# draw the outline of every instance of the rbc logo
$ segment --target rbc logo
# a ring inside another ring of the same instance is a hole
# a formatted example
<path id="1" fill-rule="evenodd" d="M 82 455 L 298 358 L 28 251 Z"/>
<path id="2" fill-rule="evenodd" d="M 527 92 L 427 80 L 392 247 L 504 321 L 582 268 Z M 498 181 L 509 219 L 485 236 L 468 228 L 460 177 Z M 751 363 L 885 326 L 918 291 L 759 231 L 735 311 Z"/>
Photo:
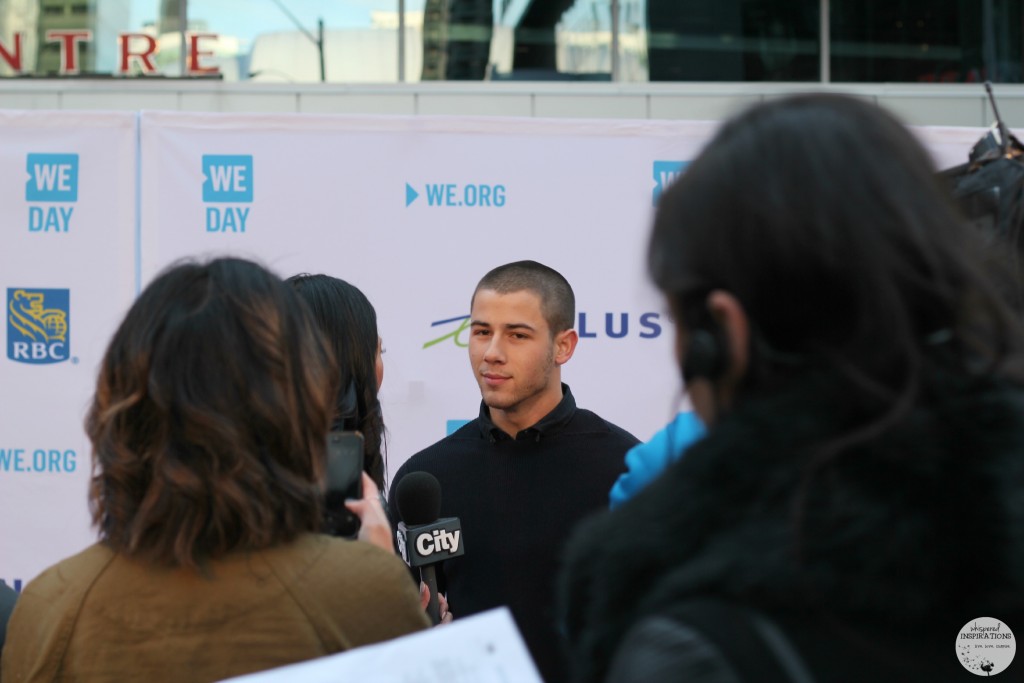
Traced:
<path id="1" fill-rule="evenodd" d="M 207 203 L 252 203 L 254 198 L 253 183 L 253 155 L 202 155 L 202 166 L 204 178 L 203 189 L 203 201 Z M 224 207 L 206 207 L 206 232 L 245 232 L 250 208 L 228 206 Z"/>
<path id="2" fill-rule="evenodd" d="M 655 181 L 655 186 L 653 192 L 652 204 L 656 207 L 663 191 L 673 182 L 674 182 L 690 162 L 686 161 L 655 161 L 653 164 L 653 177 Z"/>
<path id="3" fill-rule="evenodd" d="M 13 361 L 32 364 L 49 364 L 69 360 L 69 289 L 7 289 L 8 335 L 7 356 Z"/>

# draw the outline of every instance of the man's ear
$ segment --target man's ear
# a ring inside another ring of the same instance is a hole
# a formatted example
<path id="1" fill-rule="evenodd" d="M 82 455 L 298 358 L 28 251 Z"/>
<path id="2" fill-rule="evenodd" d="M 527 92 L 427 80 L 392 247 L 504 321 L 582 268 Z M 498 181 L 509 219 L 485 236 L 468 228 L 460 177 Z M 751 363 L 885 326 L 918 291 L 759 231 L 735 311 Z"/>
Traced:
<path id="1" fill-rule="evenodd" d="M 561 365 L 567 362 L 572 356 L 576 347 L 579 337 L 575 329 L 567 329 L 555 335 L 554 342 L 554 360 L 557 365 Z"/>
<path id="2" fill-rule="evenodd" d="M 750 359 L 750 332 L 749 319 L 741 302 L 730 292 L 723 290 L 714 290 L 709 293 L 707 300 L 707 309 L 721 332 L 726 347 L 720 351 L 727 354 L 726 370 L 723 380 L 730 387 L 738 384 L 748 371 Z"/>

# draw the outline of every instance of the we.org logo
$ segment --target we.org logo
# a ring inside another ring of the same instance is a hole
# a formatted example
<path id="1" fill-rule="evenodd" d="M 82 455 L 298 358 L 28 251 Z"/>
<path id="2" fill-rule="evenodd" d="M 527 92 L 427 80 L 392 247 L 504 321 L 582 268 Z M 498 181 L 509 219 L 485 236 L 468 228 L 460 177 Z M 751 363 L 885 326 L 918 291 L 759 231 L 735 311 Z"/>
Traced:
<path id="1" fill-rule="evenodd" d="M 230 205 L 250 203 L 254 202 L 253 173 L 253 155 L 202 155 L 202 167 L 204 179 L 203 188 L 203 203 L 227 204 L 227 206 L 206 206 L 206 233 L 222 232 L 244 233 L 251 208 Z"/>
<path id="2" fill-rule="evenodd" d="M 74 208 L 66 204 L 78 201 L 79 169 L 79 154 L 29 153 L 26 159 L 26 170 L 29 176 L 26 185 L 25 200 L 30 203 L 28 207 L 28 232 L 40 232 L 68 233 Z"/>
<path id="3" fill-rule="evenodd" d="M 7 357 L 14 361 L 32 364 L 50 364 L 68 360 L 70 356 L 70 317 L 68 289 L 39 289 L 13 288 L 7 290 Z"/>
<path id="4" fill-rule="evenodd" d="M 15 448 L 9 447 L 0 447 L 0 473 L 26 473 L 69 474 L 77 471 L 78 459 L 76 451 L 72 449 L 48 448 Z"/>
<path id="5" fill-rule="evenodd" d="M 506 184 L 484 183 L 427 183 L 417 186 L 422 188 L 426 196 L 426 205 L 430 207 L 499 208 L 506 206 L 507 198 Z M 410 207 L 422 194 L 411 183 L 405 182 L 405 207 Z"/>
<path id="6" fill-rule="evenodd" d="M 684 169 L 689 165 L 690 161 L 654 161 L 652 173 L 655 183 L 652 195 L 652 204 L 656 206 L 664 190 L 681 175 Z"/>

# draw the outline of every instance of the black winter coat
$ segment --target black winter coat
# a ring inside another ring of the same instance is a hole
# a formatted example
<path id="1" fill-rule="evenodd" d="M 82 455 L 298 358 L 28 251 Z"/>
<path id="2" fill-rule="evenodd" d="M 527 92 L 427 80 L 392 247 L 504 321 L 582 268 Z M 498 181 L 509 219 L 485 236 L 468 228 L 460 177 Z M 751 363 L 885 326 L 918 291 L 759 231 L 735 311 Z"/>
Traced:
<path id="1" fill-rule="evenodd" d="M 932 378 L 914 410 L 893 426 L 814 470 L 811 465 L 823 444 L 864 424 L 870 418 L 827 378 L 805 379 L 780 395 L 746 400 L 641 494 L 614 512 L 590 520 L 578 529 L 569 547 L 560 590 L 574 682 L 602 682 L 624 637 L 636 624 L 675 612 L 698 599 L 713 598 L 756 610 L 781 628 L 818 681 L 976 681 L 959 663 L 955 646 L 958 632 L 967 622 L 983 616 L 999 618 L 1024 639 L 1024 392 L 994 379 Z M 1019 647 L 1016 658 L 999 680 L 1024 680 L 1024 647 Z M 719 653 L 727 660 L 750 654 L 741 638 L 732 650 Z"/>

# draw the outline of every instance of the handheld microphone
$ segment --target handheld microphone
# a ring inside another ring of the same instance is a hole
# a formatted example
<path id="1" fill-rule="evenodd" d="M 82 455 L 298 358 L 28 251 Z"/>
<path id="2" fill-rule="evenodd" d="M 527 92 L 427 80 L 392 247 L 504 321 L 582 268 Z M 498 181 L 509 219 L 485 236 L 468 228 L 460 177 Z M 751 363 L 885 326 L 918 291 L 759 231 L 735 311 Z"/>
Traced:
<path id="1" fill-rule="evenodd" d="M 421 580 L 428 587 L 429 595 L 427 613 L 433 624 L 440 623 L 440 614 L 435 564 L 464 554 L 460 520 L 456 518 L 439 518 L 441 507 L 441 487 L 436 477 L 426 472 L 413 472 L 406 475 L 397 483 L 395 497 L 401 520 L 396 531 L 398 550 L 409 566 L 419 568 Z"/>

